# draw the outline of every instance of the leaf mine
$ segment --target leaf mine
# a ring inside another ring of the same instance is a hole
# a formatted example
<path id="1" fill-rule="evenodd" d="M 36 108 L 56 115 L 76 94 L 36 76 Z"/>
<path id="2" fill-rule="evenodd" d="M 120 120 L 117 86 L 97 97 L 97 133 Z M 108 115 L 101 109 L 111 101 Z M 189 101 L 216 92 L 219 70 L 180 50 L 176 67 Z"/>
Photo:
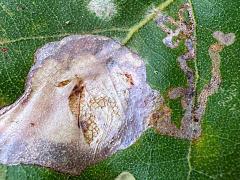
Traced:
<path id="1" fill-rule="evenodd" d="M 50 42 L 35 52 L 35 63 L 28 75 L 25 92 L 22 97 L 13 104 L 0 110 L 0 163 L 13 165 L 21 163 L 28 164 L 36 164 L 52 168 L 59 171 L 74 174 L 78 174 L 88 166 L 111 155 L 117 151 L 126 148 L 136 141 L 139 136 L 149 127 L 149 122 L 157 107 L 163 106 L 163 102 L 161 97 L 158 92 L 152 90 L 146 82 L 146 71 L 144 62 L 140 57 L 115 41 L 106 37 L 89 35 L 81 36 L 76 35 L 67 37 L 58 42 Z"/>
<path id="2" fill-rule="evenodd" d="M 209 83 L 205 85 L 198 98 L 198 103 L 195 114 L 195 119 L 200 120 L 202 117 L 206 108 L 208 97 L 212 95 L 217 92 L 221 83 L 221 74 L 220 69 L 221 57 L 219 53 L 222 51 L 225 46 L 229 46 L 233 44 L 235 40 L 235 34 L 233 33 L 224 34 L 223 32 L 217 31 L 213 33 L 213 37 L 217 40 L 217 43 L 212 44 L 209 48 L 208 52 L 211 60 L 212 60 L 212 75 L 211 79 Z"/>
<path id="3" fill-rule="evenodd" d="M 209 55 L 212 61 L 212 77 L 209 83 L 205 86 L 197 98 L 196 89 L 196 72 L 188 66 L 188 61 L 194 61 L 196 56 L 196 43 L 195 45 L 196 38 L 194 35 L 195 28 L 195 24 L 190 4 L 187 3 L 182 5 L 178 12 L 178 21 L 169 16 L 165 15 L 161 12 L 158 12 L 158 16 L 156 20 L 156 24 L 160 27 L 162 31 L 166 33 L 166 37 L 163 39 L 163 43 L 170 48 L 177 48 L 180 41 L 184 41 L 184 44 L 186 48 L 185 54 L 179 56 L 177 60 L 179 64 L 181 69 L 184 73 L 187 79 L 188 86 L 187 88 L 179 87 L 174 88 L 169 91 L 168 95 L 170 99 L 175 99 L 181 96 L 181 101 L 182 107 L 185 111 L 182 120 L 180 129 L 175 126 L 171 121 L 171 110 L 167 107 L 163 107 L 157 112 L 153 115 L 151 120 L 151 124 L 159 133 L 181 138 L 192 140 L 198 138 L 201 134 L 201 121 L 204 114 L 209 96 L 213 95 L 217 91 L 219 87 L 221 82 L 220 65 L 220 53 L 223 49 L 223 47 L 228 46 L 234 43 L 235 39 L 235 34 L 233 33 L 224 34 L 223 32 L 217 31 L 213 33 L 213 36 L 218 42 L 210 46 L 209 51 Z M 168 23 L 176 28 L 170 28 L 166 25 Z"/>
<path id="4" fill-rule="evenodd" d="M 182 138 L 191 139 L 197 138 L 201 133 L 201 129 L 199 123 L 193 122 L 194 102 L 196 89 L 195 82 L 195 73 L 188 64 L 189 61 L 194 61 L 196 55 L 195 42 L 195 37 L 194 33 L 195 29 L 195 24 L 192 11 L 190 4 L 187 3 L 182 5 L 178 12 L 178 20 L 173 19 L 171 16 L 164 15 L 162 12 L 158 12 L 158 16 L 156 20 L 156 24 L 160 27 L 162 31 L 166 33 L 166 37 L 163 39 L 163 43 L 170 48 L 176 48 L 179 46 L 179 42 L 183 41 L 186 48 L 186 52 L 182 55 L 177 58 L 177 60 L 181 69 L 184 73 L 187 79 L 188 87 L 184 88 L 180 87 L 176 87 L 169 92 L 169 99 L 176 99 L 177 97 L 181 97 L 181 102 L 182 106 L 185 111 L 182 120 L 180 130 L 175 125 L 171 123 L 171 115 L 170 110 L 166 110 L 165 118 L 161 120 L 157 119 L 152 119 L 152 125 L 162 134 L 164 134 Z M 170 28 L 165 24 L 170 24 L 176 28 Z"/>

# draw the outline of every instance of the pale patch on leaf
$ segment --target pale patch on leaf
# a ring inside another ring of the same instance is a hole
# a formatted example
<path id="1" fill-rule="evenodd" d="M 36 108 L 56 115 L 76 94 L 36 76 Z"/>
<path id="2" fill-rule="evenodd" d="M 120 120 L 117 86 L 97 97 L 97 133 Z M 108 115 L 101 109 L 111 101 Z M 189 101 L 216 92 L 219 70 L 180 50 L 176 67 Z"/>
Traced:
<path id="1" fill-rule="evenodd" d="M 118 177 L 114 179 L 116 180 L 135 180 L 135 178 L 131 173 L 127 172 L 123 172 L 117 176 Z"/>
<path id="2" fill-rule="evenodd" d="M 113 1 L 114 0 L 91 0 L 88 5 L 88 9 L 98 17 L 101 19 L 106 20 L 110 20 L 117 12 L 115 5 Z"/>
<path id="3" fill-rule="evenodd" d="M 35 64 L 29 73 L 24 95 L 12 105 L 0 110 L 0 162 L 4 164 L 17 164 L 21 163 L 30 164 L 35 164 L 50 167 L 56 170 L 73 174 L 78 174 L 89 165 L 94 163 L 109 156 L 118 150 L 123 149 L 134 143 L 141 134 L 147 129 L 150 119 L 156 108 L 163 104 L 162 99 L 158 93 L 152 90 L 146 82 L 146 71 L 144 62 L 140 57 L 111 39 L 105 37 L 88 35 L 90 36 L 69 36 L 58 42 L 49 43 L 37 51 L 35 55 Z"/>
<path id="4" fill-rule="evenodd" d="M 234 33 L 232 33 L 224 34 L 224 33 L 220 31 L 217 31 L 213 33 L 213 37 L 217 40 L 218 40 L 218 41 L 220 44 L 228 46 L 233 44 L 235 40 L 235 36 L 236 37 Z"/>

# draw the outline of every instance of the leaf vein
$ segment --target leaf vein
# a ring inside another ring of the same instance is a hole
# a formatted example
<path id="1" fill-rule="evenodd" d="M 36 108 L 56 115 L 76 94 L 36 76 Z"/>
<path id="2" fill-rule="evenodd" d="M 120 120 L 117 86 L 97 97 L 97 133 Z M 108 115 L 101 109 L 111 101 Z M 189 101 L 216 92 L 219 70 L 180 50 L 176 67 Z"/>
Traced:
<path id="1" fill-rule="evenodd" d="M 158 10 L 162 11 L 166 8 L 175 1 L 173 0 L 166 0 L 166 1 L 162 3 L 157 7 L 155 11 L 148 15 L 138 23 L 134 25 L 130 28 L 128 33 L 125 39 L 123 39 L 122 44 L 124 44 L 124 45 L 128 43 L 131 38 L 132 38 L 135 33 L 139 31 L 139 29 L 140 29 L 153 19 L 156 17 L 157 13 Z"/>
<path id="2" fill-rule="evenodd" d="M 57 34 L 52 35 L 40 36 L 25 37 L 21 37 L 16 39 L 8 39 L 0 41 L 0 45 L 4 45 L 14 43 L 21 41 L 34 40 L 46 39 L 51 38 L 59 38 L 70 35 L 74 34 L 78 34 L 81 32 L 75 32 L 77 33 L 71 32 L 67 33 Z M 121 32 L 125 32 L 129 31 L 125 28 L 113 28 L 109 29 L 95 30 L 91 32 L 83 32 L 83 34 L 94 34 L 106 32 L 117 31 Z"/>

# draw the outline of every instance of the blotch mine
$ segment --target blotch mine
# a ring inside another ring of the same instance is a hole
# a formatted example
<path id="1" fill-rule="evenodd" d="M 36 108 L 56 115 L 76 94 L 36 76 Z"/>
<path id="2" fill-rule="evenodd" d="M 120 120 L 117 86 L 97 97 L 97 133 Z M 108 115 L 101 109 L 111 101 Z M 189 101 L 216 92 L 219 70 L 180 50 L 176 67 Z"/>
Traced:
<path id="1" fill-rule="evenodd" d="M 35 63 L 29 72 L 24 94 L 13 104 L 0 110 L 0 163 L 11 165 L 23 163 L 26 164 L 35 164 L 52 168 L 58 171 L 70 173 L 75 175 L 79 174 L 88 166 L 106 158 L 121 149 L 127 148 L 136 141 L 141 134 L 149 127 L 149 122 L 154 113 L 163 102 L 161 97 L 157 91 L 152 90 L 146 81 L 146 70 L 144 62 L 139 56 L 117 42 L 107 37 L 90 35 L 73 35 L 65 38 L 58 42 L 50 42 L 35 52 Z"/>

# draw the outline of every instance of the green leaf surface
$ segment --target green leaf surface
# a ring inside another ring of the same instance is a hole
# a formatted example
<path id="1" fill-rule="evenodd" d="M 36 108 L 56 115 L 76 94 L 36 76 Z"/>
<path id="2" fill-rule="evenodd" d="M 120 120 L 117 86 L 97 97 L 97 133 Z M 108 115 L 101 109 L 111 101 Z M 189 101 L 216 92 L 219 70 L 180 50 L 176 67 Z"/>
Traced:
<path id="1" fill-rule="evenodd" d="M 221 69 L 222 83 L 217 93 L 210 97 L 202 123 L 203 132 L 199 139 L 192 141 L 178 139 L 160 135 L 151 129 L 144 133 L 138 141 L 130 147 L 117 153 L 111 157 L 87 169 L 79 176 L 74 177 L 66 174 L 62 174 L 46 168 L 28 165 L 8 166 L 0 166 L 0 179 L 22 179 L 114 179 L 123 171 L 128 171 L 137 179 L 240 179 L 240 173 L 240 94 L 240 63 L 239 59 L 240 39 L 240 1 L 234 0 L 196 0 L 191 2 L 196 21 L 197 55 L 197 67 L 199 76 L 196 89 L 200 92 L 203 87 L 211 79 L 211 62 L 208 52 L 209 46 L 217 41 L 211 36 L 214 31 L 233 32 L 236 36 L 236 42 L 221 52 Z M 159 90 L 164 97 L 170 88 L 182 86 L 186 86 L 186 79 L 176 60 L 184 49 L 169 49 L 161 42 L 165 35 L 149 16 L 153 13 L 153 7 L 162 7 L 163 0 L 105 0 L 113 8 L 107 13 L 108 8 L 100 15 L 90 10 L 89 5 L 90 1 L 84 0 L 55 1 L 47 0 L 0 0 L 0 107 L 10 104 L 20 97 L 24 90 L 24 82 L 34 59 L 34 52 L 43 45 L 49 42 L 58 40 L 65 36 L 72 34 L 96 34 L 108 36 L 125 43 L 131 49 L 136 52 L 145 60 L 147 67 L 147 78 L 152 88 Z M 178 101 L 167 100 L 167 104 L 173 109 L 173 121 L 178 125 L 183 113 Z M 180 6 L 184 0 L 174 1 L 164 8 L 165 12 L 175 17 Z M 93 0 L 101 5 L 104 0 Z"/>

